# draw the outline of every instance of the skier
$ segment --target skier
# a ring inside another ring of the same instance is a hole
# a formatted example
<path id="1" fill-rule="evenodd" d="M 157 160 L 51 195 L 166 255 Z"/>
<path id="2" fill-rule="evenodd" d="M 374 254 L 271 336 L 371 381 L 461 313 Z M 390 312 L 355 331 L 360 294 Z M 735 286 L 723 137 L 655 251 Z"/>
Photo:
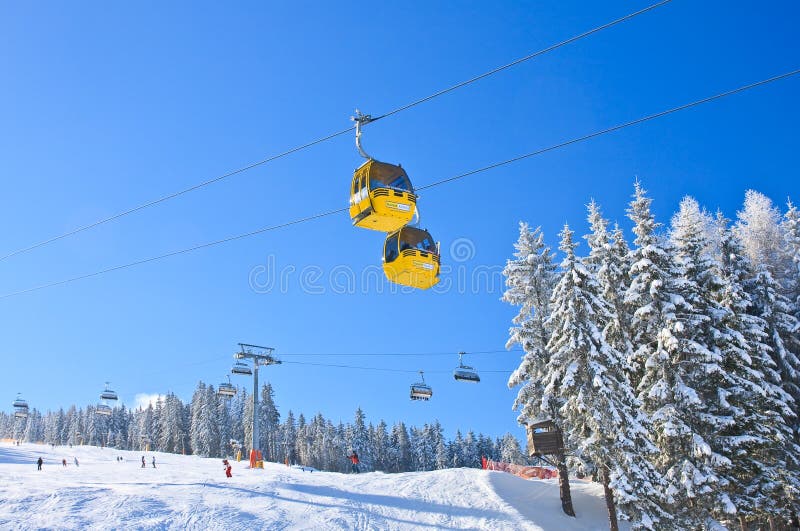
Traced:
<path id="1" fill-rule="evenodd" d="M 63 467 L 66 467 L 67 466 L 67 462 L 65 458 L 63 460 L 62 458 L 62 463 Z"/>
<path id="2" fill-rule="evenodd" d="M 37 470 L 42 470 L 43 461 L 42 457 L 39 457 L 37 461 Z"/>
<path id="3" fill-rule="evenodd" d="M 77 468 L 79 465 L 79 461 L 78 463 L 77 457 L 74 457 L 74 463 Z"/>
<path id="4" fill-rule="evenodd" d="M 152 464 L 153 468 L 156 468 L 156 460 L 154 455 L 152 458 Z"/>
<path id="5" fill-rule="evenodd" d="M 141 468 L 145 468 L 146 467 L 145 456 L 142 456 L 141 463 L 142 463 Z"/>
<path id="6" fill-rule="evenodd" d="M 227 459 L 223 459 L 223 463 L 225 472 L 226 473 L 226 477 L 230 478 L 232 475 L 231 470 L 232 472 L 232 467 Z"/>
<path id="7" fill-rule="evenodd" d="M 359 473 L 358 465 L 359 463 L 359 459 L 354 449 L 351 454 L 352 455 L 348 456 L 351 461 L 352 465 L 351 469 L 353 473 Z"/>

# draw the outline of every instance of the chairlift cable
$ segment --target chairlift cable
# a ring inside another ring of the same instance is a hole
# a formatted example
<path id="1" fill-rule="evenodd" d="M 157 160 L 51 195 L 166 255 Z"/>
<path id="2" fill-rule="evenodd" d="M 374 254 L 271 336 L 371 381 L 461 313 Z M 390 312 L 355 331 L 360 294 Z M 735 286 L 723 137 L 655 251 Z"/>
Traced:
<path id="1" fill-rule="evenodd" d="M 0 262 L 10 258 L 113 221 L 170 200 L 244 172 L 333 139 L 353 131 L 357 126 L 351 126 L 286 150 L 175 192 L 168 194 L 90 223 L 8 253 L 0 257 Z M 503 71 L 517 65 L 528 61 L 643 14 L 672 1 L 663 0 L 656 3 L 562 41 L 471 78 L 389 111 L 370 120 L 372 122 L 394 115 Z"/>
<path id="2" fill-rule="evenodd" d="M 604 129 L 525 154 L 431 183 L 418 188 L 419 190 L 431 188 L 459 180 L 463 178 L 536 156 L 610 133 L 675 113 L 777 81 L 800 74 L 800 68 L 791 71 L 698 100 Z M 57 286 L 148 263 L 233 241 L 311 221 L 345 212 L 348 208 L 339 208 L 263 228 L 242 234 L 206 243 L 94 272 L 1 295 L 0 300 L 23 294 Z"/>

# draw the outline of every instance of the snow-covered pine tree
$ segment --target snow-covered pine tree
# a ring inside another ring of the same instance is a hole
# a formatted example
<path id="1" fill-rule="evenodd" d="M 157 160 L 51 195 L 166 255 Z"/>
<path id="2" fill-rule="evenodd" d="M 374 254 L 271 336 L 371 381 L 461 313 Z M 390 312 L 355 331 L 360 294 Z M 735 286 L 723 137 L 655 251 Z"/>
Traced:
<path id="1" fill-rule="evenodd" d="M 627 308 L 627 313 L 630 317 L 631 343 L 633 348 L 629 378 L 635 389 L 639 386 L 644 373 L 644 364 L 652 356 L 658 335 L 664 324 L 664 316 L 674 310 L 671 299 L 672 294 L 664 291 L 673 284 L 670 278 L 672 265 L 671 258 L 663 245 L 663 241 L 656 232 L 660 226 L 655 220 L 651 212 L 651 200 L 637 180 L 634 186 L 634 195 L 627 212 L 630 220 L 634 223 L 633 232 L 635 237 L 628 261 L 630 268 L 628 273 L 629 283 L 625 292 L 623 301 Z"/>
<path id="2" fill-rule="evenodd" d="M 631 343 L 631 336 L 629 308 L 624 302 L 625 292 L 630 283 L 630 250 L 620 228 L 616 227 L 609 233 L 607 220 L 603 218 L 599 205 L 593 199 L 588 206 L 588 217 L 591 233 L 585 237 L 590 251 L 588 257 L 584 259 L 585 266 L 593 273 L 600 287 L 600 294 L 610 307 L 614 318 L 604 325 L 612 327 L 605 333 L 612 346 L 622 354 L 625 361 L 625 371 L 628 376 L 633 372 L 630 363 L 633 356 L 633 347 Z"/>
<path id="3" fill-rule="evenodd" d="M 261 396 L 259 403 L 259 413 L 260 425 L 259 429 L 260 447 L 264 454 L 265 459 L 271 461 L 277 461 L 279 452 L 280 424 L 280 415 L 274 401 L 274 391 L 271 384 L 267 383 L 262 387 Z"/>
<path id="4" fill-rule="evenodd" d="M 216 410 L 216 416 L 218 427 L 220 456 L 229 458 L 233 457 L 233 447 L 231 444 L 233 430 L 231 424 L 231 419 L 229 411 L 230 407 L 230 400 L 222 397 L 217 397 Z"/>
<path id="5" fill-rule="evenodd" d="M 549 336 L 549 332 L 545 323 L 549 315 L 549 301 L 554 281 L 555 266 L 550 248 L 545 245 L 541 231 L 538 227 L 532 231 L 526 223 L 520 221 L 518 241 L 515 245 L 514 259 L 508 260 L 503 272 L 507 288 L 502 298 L 506 302 L 521 308 L 514 318 L 506 348 L 519 344 L 524 352 L 521 363 L 510 377 L 508 383 L 509 387 L 521 386 L 512 408 L 519 410 L 519 422 L 523 423 L 541 416 L 541 402 L 542 390 L 540 384 L 544 368 L 549 358 L 546 346 Z"/>
<path id="6" fill-rule="evenodd" d="M 370 445 L 372 449 L 375 470 L 389 471 L 391 465 L 389 455 L 389 437 L 388 426 L 384 420 L 381 420 L 377 426 L 371 431 L 371 440 Z"/>
<path id="7" fill-rule="evenodd" d="M 231 400 L 230 405 L 229 412 L 231 427 L 231 438 L 236 441 L 241 445 L 245 444 L 244 427 L 244 413 L 245 405 L 252 400 L 245 387 L 239 387 L 236 396 Z"/>
<path id="8" fill-rule="evenodd" d="M 700 424 L 698 417 L 704 414 L 702 400 L 695 388 L 707 350 L 691 336 L 702 323 L 702 316 L 692 314 L 692 308 L 681 293 L 690 288 L 683 276 L 683 271 L 674 261 L 672 244 L 656 235 L 657 224 L 650 210 L 651 201 L 638 181 L 628 213 L 634 224 L 635 246 L 632 251 L 631 284 L 626 292 L 625 301 L 631 307 L 634 353 L 634 360 L 638 365 L 641 376 L 637 389 L 643 410 L 652 422 L 651 438 L 660 451 L 654 463 L 665 480 L 666 508 L 673 518 L 672 526 L 677 529 L 698 528 L 709 524 L 711 506 L 722 504 L 732 507 L 724 498 L 712 460 L 716 456 L 701 435 L 693 430 Z"/>
<path id="9" fill-rule="evenodd" d="M 69 444 L 78 445 L 82 443 L 84 431 L 83 410 L 71 408 L 73 414 L 70 419 L 69 432 L 69 439 L 68 437 Z"/>
<path id="10" fill-rule="evenodd" d="M 158 442 L 158 446 L 162 451 L 174 453 L 185 453 L 189 450 L 186 443 L 188 429 L 187 428 L 183 405 L 179 398 L 173 393 L 167 393 L 164 400 L 164 404 L 160 422 L 160 438 Z"/>
<path id="11" fill-rule="evenodd" d="M 666 514 L 659 505 L 658 476 L 645 457 L 656 452 L 647 435 L 646 425 L 625 372 L 625 356 L 610 344 L 605 333 L 616 318 L 610 305 L 603 297 L 598 281 L 576 256 L 572 230 L 566 225 L 562 231 L 560 249 L 565 253 L 560 278 L 554 289 L 550 303 L 552 312 L 547 324 L 553 332 L 547 346 L 551 356 L 546 368 L 544 408 L 558 412 L 554 418 L 564 434 L 566 447 L 581 461 L 585 470 L 597 470 L 606 490 L 606 499 L 612 529 L 617 529 L 617 513 L 614 500 L 616 494 L 625 510 L 621 514 L 632 520 L 634 528 L 652 529 L 665 525 Z"/>
<path id="12" fill-rule="evenodd" d="M 354 416 L 354 423 L 348 427 L 347 434 L 347 444 L 348 448 L 341 449 L 342 452 L 347 451 L 347 456 L 352 451 L 356 451 L 359 457 L 361 470 L 371 470 L 372 466 L 372 457 L 371 453 L 369 431 L 366 424 L 366 417 L 364 411 L 358 406 Z"/>
<path id="13" fill-rule="evenodd" d="M 201 436 L 203 439 L 203 445 L 208 448 L 208 456 L 213 457 L 217 457 L 221 456 L 220 441 L 220 432 L 218 418 L 217 414 L 218 410 L 218 398 L 213 385 L 207 385 L 203 402 L 201 417 Z"/>
<path id="14" fill-rule="evenodd" d="M 30 410 L 30 411 L 26 420 L 22 438 L 25 442 L 42 442 L 44 435 L 44 425 L 41 412 L 34 408 Z"/>
<path id="15" fill-rule="evenodd" d="M 463 466 L 473 468 L 480 467 L 480 457 L 478 449 L 478 439 L 474 431 L 471 430 L 467 432 L 464 438 L 462 452 Z"/>
<path id="16" fill-rule="evenodd" d="M 683 420 L 692 433 L 693 466 L 707 478 L 701 490 L 708 490 L 708 494 L 694 502 L 694 516 L 701 519 L 711 516 L 718 521 L 731 520 L 737 511 L 728 493 L 734 481 L 733 460 L 737 456 L 736 440 L 722 434 L 738 432 L 737 415 L 747 416 L 738 406 L 751 399 L 747 376 L 749 359 L 743 349 L 747 349 L 740 332 L 730 327 L 735 317 L 732 311 L 720 302 L 718 295 L 725 287 L 725 279 L 721 277 L 719 264 L 711 253 L 713 248 L 706 235 L 709 217 L 693 198 L 687 197 L 681 201 L 679 210 L 672 220 L 671 238 L 679 272 L 679 293 L 687 305 L 678 316 L 682 325 L 673 336 L 679 347 L 673 354 L 680 383 L 691 397 L 681 410 Z"/>
<path id="17" fill-rule="evenodd" d="M 288 460 L 288 464 L 293 464 L 297 461 L 295 447 L 297 436 L 297 428 L 295 418 L 293 413 L 290 409 L 281 428 L 281 438 L 282 450 L 281 459 Z"/>
<path id="18" fill-rule="evenodd" d="M 194 455 L 208 456 L 209 448 L 205 447 L 201 439 L 202 424 L 201 419 L 203 407 L 203 403 L 205 396 L 206 386 L 204 382 L 200 381 L 195 389 L 190 403 L 191 409 L 189 428 L 189 434 L 190 446 Z"/>
<path id="19" fill-rule="evenodd" d="M 301 412 L 298 417 L 296 443 L 295 444 L 295 451 L 299 464 L 304 465 L 308 465 L 308 460 L 310 453 L 310 438 L 308 432 L 308 427 L 304 416 Z"/>
<path id="20" fill-rule="evenodd" d="M 399 422 L 393 425 L 390 436 L 393 462 L 391 471 L 396 472 L 407 471 L 412 470 L 412 465 L 411 460 L 412 458 L 410 438 L 407 428 L 403 422 Z"/>
<path id="21" fill-rule="evenodd" d="M 769 352 L 765 321 L 751 314 L 752 302 L 744 287 L 750 275 L 751 265 L 738 238 L 727 227 L 728 221 L 718 214 L 716 223 L 719 236 L 719 273 L 723 284 L 715 295 L 720 304 L 729 311 L 720 323 L 729 331 L 721 339 L 720 348 L 723 353 L 723 368 L 730 379 L 741 389 L 727 398 L 732 408 L 733 424 L 721 432 L 726 455 L 732 460 L 729 493 L 737 510 L 740 527 L 746 531 L 749 524 L 783 513 L 787 516 L 786 493 L 796 493 L 796 479 L 790 470 L 797 470 L 796 451 L 792 452 L 793 446 L 790 423 L 793 414 L 790 406 L 792 399 L 781 387 L 779 374 Z"/>
<path id="22" fill-rule="evenodd" d="M 796 439 L 799 427 L 797 422 L 800 417 L 800 360 L 790 347 L 791 343 L 797 340 L 798 322 L 792 314 L 790 301 L 781 292 L 781 287 L 765 265 L 755 266 L 755 274 L 745 285 L 753 304 L 753 314 L 765 320 L 767 337 L 765 341 L 770 349 L 771 355 L 779 371 L 783 388 L 794 400 L 793 409 L 795 416 L 793 431 Z"/>
<path id="23" fill-rule="evenodd" d="M 767 268 L 774 278 L 778 278 L 783 270 L 782 262 L 784 241 L 780 225 L 781 221 L 781 215 L 779 209 L 775 207 L 770 199 L 759 192 L 752 190 L 748 190 L 745 195 L 743 209 L 737 213 L 738 220 L 734 227 L 734 231 L 741 240 L 747 256 L 756 268 L 763 265 Z"/>
<path id="24" fill-rule="evenodd" d="M 792 202 L 788 200 L 787 205 L 787 211 L 781 224 L 784 241 L 783 249 L 785 268 L 782 277 L 784 281 L 784 286 L 788 297 L 793 307 L 793 315 L 800 320 L 800 212 Z"/>
<path id="25" fill-rule="evenodd" d="M 516 464 L 526 464 L 527 460 L 523 454 L 519 442 L 515 436 L 510 433 L 506 433 L 502 438 L 500 444 L 500 461 Z"/>
<path id="26" fill-rule="evenodd" d="M 149 437 L 152 442 L 152 449 L 158 451 L 162 450 L 158 443 L 161 441 L 161 419 L 163 415 L 163 409 L 164 403 L 162 394 L 157 396 L 148 428 L 148 433 Z"/>

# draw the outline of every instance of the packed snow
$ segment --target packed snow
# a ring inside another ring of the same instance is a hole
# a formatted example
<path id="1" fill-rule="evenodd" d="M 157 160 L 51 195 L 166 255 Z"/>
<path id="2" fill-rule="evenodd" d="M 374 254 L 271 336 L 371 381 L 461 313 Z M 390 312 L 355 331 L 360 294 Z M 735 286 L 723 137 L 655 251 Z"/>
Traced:
<path id="1" fill-rule="evenodd" d="M 0 443 L 0 529 L 264 529 L 419 529 L 600 530 L 609 528 L 600 485 L 577 480 L 572 482 L 572 492 L 577 518 L 569 518 L 561 512 L 557 480 L 527 480 L 502 472 L 463 468 L 424 472 L 389 474 L 380 473 L 346 474 L 322 472 L 265 462 L 265 469 L 248 469 L 248 462 L 233 462 L 233 477 L 226 479 L 221 460 L 156 452 L 135 452 L 85 446 L 52 448 L 45 445 Z M 36 460 L 43 457 L 42 471 L 37 470 Z M 142 468 L 141 459 L 144 454 L 147 467 Z"/>

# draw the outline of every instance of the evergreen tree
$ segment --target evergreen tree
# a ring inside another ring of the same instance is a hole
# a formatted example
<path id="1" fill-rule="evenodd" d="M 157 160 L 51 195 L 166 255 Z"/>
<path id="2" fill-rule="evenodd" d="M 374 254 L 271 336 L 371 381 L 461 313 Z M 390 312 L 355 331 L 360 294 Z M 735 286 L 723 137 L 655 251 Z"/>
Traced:
<path id="1" fill-rule="evenodd" d="M 219 447 L 221 456 L 231 458 L 233 455 L 234 448 L 231 443 L 233 439 L 233 432 L 231 424 L 231 418 L 229 412 L 230 404 L 230 400 L 222 397 L 217 397 L 217 403 L 216 416 L 219 434 Z"/>
<path id="2" fill-rule="evenodd" d="M 366 416 L 362 409 L 358 407 L 355 413 L 353 425 L 348 428 L 347 435 L 347 445 L 351 451 L 357 451 L 362 469 L 367 470 L 371 469 L 372 465 L 372 456 L 370 455 L 369 432 L 366 423 Z"/>
<path id="3" fill-rule="evenodd" d="M 774 278 L 778 278 L 783 268 L 782 260 L 784 241 L 780 226 L 781 220 L 781 214 L 769 198 L 762 194 L 753 190 L 748 190 L 745 195 L 743 210 L 737 213 L 738 220 L 735 226 L 734 230 L 741 241 L 747 255 L 756 268 L 764 265 Z"/>
<path id="4" fill-rule="evenodd" d="M 371 443 L 374 469 L 384 471 L 389 471 L 391 467 L 390 450 L 390 442 L 389 438 L 388 427 L 385 421 L 381 420 L 377 426 L 371 432 Z"/>
<path id="5" fill-rule="evenodd" d="M 708 492 L 694 503 L 693 517 L 699 519 L 715 518 L 719 521 L 731 518 L 737 511 L 728 493 L 732 484 L 733 460 L 737 451 L 734 440 L 722 434 L 738 429 L 736 416 L 743 412 L 735 406 L 748 400 L 748 383 L 745 373 L 749 371 L 749 361 L 739 349 L 748 346 L 740 341 L 740 332 L 731 330 L 730 325 L 734 318 L 731 310 L 720 303 L 716 295 L 724 290 L 726 282 L 721 278 L 719 265 L 710 253 L 711 246 L 706 236 L 708 217 L 693 198 L 686 197 L 681 202 L 679 212 L 673 217 L 671 237 L 674 248 L 679 281 L 678 288 L 685 305 L 679 317 L 681 326 L 676 329 L 673 337 L 678 348 L 671 352 L 684 396 L 679 413 L 691 433 L 692 440 L 688 445 L 696 455 L 692 464 L 695 476 L 698 471 L 705 477 L 699 493 Z"/>
<path id="6" fill-rule="evenodd" d="M 297 459 L 295 450 L 297 435 L 297 427 L 293 412 L 290 410 L 287 415 L 285 420 L 281 428 L 282 458 L 291 464 L 295 463 Z"/>
<path id="7" fill-rule="evenodd" d="M 510 433 L 506 433 L 500 441 L 500 461 L 517 464 L 525 464 L 526 460 L 523 454 L 518 440 Z"/>
<path id="8" fill-rule="evenodd" d="M 391 440 L 391 458 L 393 462 L 391 471 L 398 472 L 412 470 L 411 457 L 411 447 L 409 433 L 404 423 L 400 422 L 393 425 L 390 438 Z"/>
<path id="9" fill-rule="evenodd" d="M 576 256 L 572 230 L 564 226 L 560 248 L 566 255 L 561 265 L 562 274 L 554 289 L 551 304 L 552 313 L 548 324 L 553 332 L 546 349 L 552 354 L 546 370 L 545 404 L 558 413 L 556 419 L 565 436 L 565 444 L 580 459 L 585 470 L 592 471 L 598 469 L 604 485 L 612 530 L 617 528 L 617 512 L 613 501 L 615 493 L 626 516 L 633 521 L 634 527 L 651 529 L 664 524 L 666 514 L 659 505 L 658 475 L 642 454 L 654 454 L 656 450 L 648 438 L 646 421 L 638 410 L 638 405 L 624 369 L 625 358 L 607 339 L 609 324 L 617 321 L 612 309 L 603 297 L 598 281 Z M 595 264 L 598 270 L 601 262 Z"/>
<path id="10" fill-rule="evenodd" d="M 258 418 L 260 423 L 259 430 L 260 447 L 264 454 L 264 458 L 270 461 L 278 461 L 279 457 L 280 415 L 274 401 L 274 391 L 271 384 L 267 383 L 262 387 Z"/>
<path id="11" fill-rule="evenodd" d="M 719 237 L 719 267 L 722 284 L 715 297 L 726 310 L 722 323 L 729 331 L 719 345 L 724 354 L 724 369 L 727 376 L 739 387 L 739 391 L 727 397 L 732 409 L 733 424 L 721 432 L 727 455 L 733 464 L 730 480 L 729 494 L 737 510 L 740 526 L 746 530 L 749 521 L 768 518 L 783 512 L 787 517 L 786 491 L 796 493 L 796 481 L 789 469 L 797 470 L 796 451 L 793 446 L 789 424 L 793 414 L 790 406 L 792 399 L 781 387 L 779 374 L 769 352 L 765 320 L 751 314 L 752 301 L 745 288 L 750 275 L 751 265 L 738 238 L 727 228 L 727 221 L 719 214 L 717 222 Z"/>
<path id="12" fill-rule="evenodd" d="M 554 281 L 555 266 L 550 248 L 545 246 L 540 228 L 531 231 L 527 224 L 521 222 L 519 228 L 519 238 L 515 246 L 514 259 L 508 261 L 503 271 L 506 281 L 507 288 L 501 300 L 520 307 L 519 313 L 514 318 L 506 348 L 519 344 L 524 352 L 520 365 L 508 380 L 509 387 L 521 386 L 513 407 L 520 411 L 519 422 L 523 424 L 542 415 L 540 400 L 542 396 L 541 380 L 544 368 L 550 356 L 546 349 L 549 333 L 546 323 L 549 315 L 549 301 Z"/>
<path id="13" fill-rule="evenodd" d="M 697 528 L 708 524 L 710 509 L 714 496 L 724 496 L 712 461 L 716 456 L 702 436 L 694 431 L 704 413 L 702 399 L 695 388 L 707 350 L 693 340 L 692 334 L 702 325 L 701 317 L 692 315 L 692 309 L 681 293 L 684 287 L 681 268 L 675 263 L 672 246 L 656 234 L 657 225 L 650 210 L 651 201 L 638 181 L 628 213 L 634 224 L 635 246 L 631 254 L 630 285 L 624 298 L 631 311 L 632 343 L 635 347 L 633 359 L 636 365 L 632 382 L 638 382 L 637 389 L 643 412 L 649 416 L 652 423 L 651 436 L 659 451 L 654 463 L 663 476 L 666 485 L 665 500 L 675 528 Z"/>

